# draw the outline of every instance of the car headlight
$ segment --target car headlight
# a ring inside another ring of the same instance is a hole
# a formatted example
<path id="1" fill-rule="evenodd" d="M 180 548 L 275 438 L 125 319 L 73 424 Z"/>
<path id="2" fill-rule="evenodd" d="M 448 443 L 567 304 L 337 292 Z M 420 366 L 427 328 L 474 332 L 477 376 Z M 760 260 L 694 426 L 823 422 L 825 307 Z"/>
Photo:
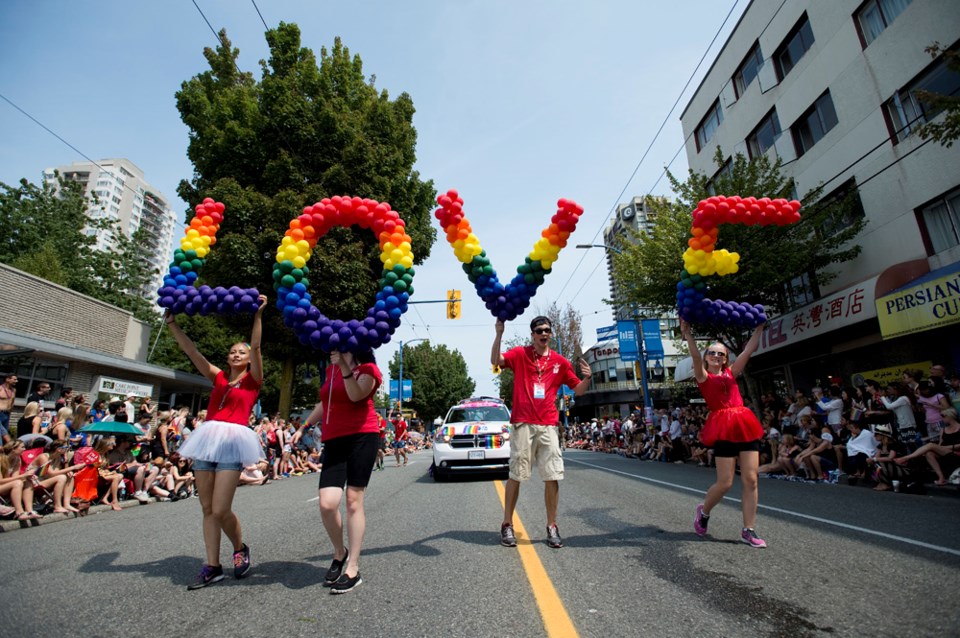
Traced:
<path id="1" fill-rule="evenodd" d="M 510 431 L 506 431 L 501 434 L 502 441 L 509 441 L 510 437 Z"/>

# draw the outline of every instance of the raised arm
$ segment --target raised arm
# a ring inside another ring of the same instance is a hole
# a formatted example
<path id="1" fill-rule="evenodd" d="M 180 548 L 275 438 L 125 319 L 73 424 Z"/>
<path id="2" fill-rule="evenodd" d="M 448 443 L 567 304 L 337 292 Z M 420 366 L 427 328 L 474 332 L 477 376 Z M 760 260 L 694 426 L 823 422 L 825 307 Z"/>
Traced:
<path id="1" fill-rule="evenodd" d="M 707 380 L 706 372 L 703 366 L 703 362 L 695 340 L 692 334 L 692 330 L 690 324 L 683 319 L 680 319 L 681 334 L 687 343 L 692 361 L 692 365 L 695 378 L 699 384 Z"/>
<path id="2" fill-rule="evenodd" d="M 209 362 L 199 351 L 193 342 L 182 330 L 177 323 L 175 316 L 168 311 L 165 315 L 165 323 L 170 330 L 181 349 L 194 365 L 200 374 L 211 381 L 215 381 L 217 375 L 221 370 Z"/>
<path id="3" fill-rule="evenodd" d="M 592 374 L 589 364 L 584 360 L 580 358 L 579 365 L 580 371 L 583 378 L 573 389 L 575 396 L 581 396 L 586 392 L 590 385 Z"/>
<path id="4" fill-rule="evenodd" d="M 376 382 L 373 376 L 366 374 L 362 374 L 355 376 L 349 365 L 341 356 L 340 352 L 334 351 L 331 354 L 331 362 L 334 366 L 339 368 L 344 380 L 344 385 L 348 398 L 353 402 L 357 402 L 365 400 L 370 396 L 374 389 Z"/>
<path id="5" fill-rule="evenodd" d="M 495 323 L 495 337 L 491 351 L 491 364 L 500 367 L 504 367 L 505 361 L 501 354 L 501 341 L 505 325 L 503 321 L 499 320 Z"/>
<path id="6" fill-rule="evenodd" d="M 262 383 L 263 379 L 263 366 L 261 349 L 262 327 L 262 314 L 267 302 L 267 297 L 263 295 L 258 296 L 259 306 L 254 316 L 253 324 L 251 332 L 250 345 L 250 376 L 258 383 Z"/>
<path id="7" fill-rule="evenodd" d="M 755 328 L 751 336 L 737 360 L 731 364 L 730 369 L 734 377 L 740 376 L 745 368 L 751 356 L 759 347 L 761 336 L 765 327 L 765 322 Z"/>

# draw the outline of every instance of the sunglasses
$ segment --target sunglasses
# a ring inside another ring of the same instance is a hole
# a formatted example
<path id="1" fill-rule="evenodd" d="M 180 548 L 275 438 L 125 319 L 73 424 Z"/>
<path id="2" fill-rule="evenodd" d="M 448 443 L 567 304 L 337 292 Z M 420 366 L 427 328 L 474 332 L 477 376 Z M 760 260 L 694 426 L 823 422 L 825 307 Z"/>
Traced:
<path id="1" fill-rule="evenodd" d="M 725 358 L 727 356 L 725 352 L 709 350 L 705 352 L 705 356 L 723 357 Z"/>
<path id="2" fill-rule="evenodd" d="M 551 328 L 538 328 L 533 330 L 534 333 L 540 335 L 547 334 L 551 334 L 552 332 Z"/>

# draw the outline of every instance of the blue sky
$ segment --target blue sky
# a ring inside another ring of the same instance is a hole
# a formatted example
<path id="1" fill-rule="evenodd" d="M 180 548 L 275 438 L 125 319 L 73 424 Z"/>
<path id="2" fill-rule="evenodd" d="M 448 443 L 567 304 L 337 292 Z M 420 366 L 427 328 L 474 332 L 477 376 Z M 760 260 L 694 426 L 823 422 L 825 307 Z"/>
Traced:
<path id="1" fill-rule="evenodd" d="M 455 187 L 465 199 L 465 211 L 503 281 L 509 279 L 553 214 L 558 197 L 572 198 L 586 207 L 580 225 L 527 313 L 508 326 L 506 336 L 530 334 L 526 326 L 537 305 L 572 303 L 584 316 L 585 348 L 593 344 L 594 329 L 612 322 L 603 300 L 609 291 L 602 250 L 578 251 L 573 243 L 596 243 L 614 205 L 634 195 L 670 193 L 661 173 L 683 143 L 679 114 L 747 4 L 746 0 L 691 0 L 666 4 L 621 0 L 585 2 L 535 0 L 326 2 L 302 0 L 257 0 L 267 25 L 293 21 L 301 27 L 303 44 L 317 52 L 339 35 L 380 87 L 395 96 L 404 91 L 413 97 L 418 134 L 417 169 L 442 192 Z M 91 158 L 126 157 L 142 168 L 148 181 L 184 211 L 187 205 L 176 197 L 176 184 L 193 173 L 186 153 L 189 133 L 178 117 L 174 95 L 182 82 L 207 69 L 201 50 L 217 42 L 191 0 L 136 2 L 112 0 L 85 3 L 63 0 L 6 0 L 0 4 L 0 93 Z M 494 321 L 474 293 L 442 235 L 416 277 L 417 299 L 442 298 L 451 287 L 464 291 L 463 319 L 447 321 L 441 304 L 412 306 L 393 342 L 377 352 L 382 364 L 394 356 L 397 341 L 424 338 L 462 351 L 480 393 L 495 393 L 488 361 Z M 42 169 L 83 159 L 77 153 L 0 99 L 0 181 L 11 184 L 23 177 L 37 183 Z M 267 56 L 263 25 L 252 2 L 245 0 L 196 0 L 215 30 L 224 27 L 240 55 L 238 65 L 259 77 L 259 61 Z M 734 12 L 634 178 L 629 178 L 732 6 Z M 670 167 L 675 174 L 687 173 L 683 153 Z"/>

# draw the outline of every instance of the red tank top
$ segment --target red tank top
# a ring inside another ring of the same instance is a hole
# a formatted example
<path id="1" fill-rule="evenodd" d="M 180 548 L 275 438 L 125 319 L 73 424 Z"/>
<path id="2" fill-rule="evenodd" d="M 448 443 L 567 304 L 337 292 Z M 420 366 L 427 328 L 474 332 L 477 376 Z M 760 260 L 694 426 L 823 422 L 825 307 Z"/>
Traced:
<path id="1" fill-rule="evenodd" d="M 216 377 L 207 410 L 207 420 L 215 420 L 244 425 L 248 425 L 249 416 L 256 402 L 261 384 L 254 380 L 249 373 L 242 375 L 239 384 L 233 385 L 229 384 L 225 373 L 221 370 Z"/>

